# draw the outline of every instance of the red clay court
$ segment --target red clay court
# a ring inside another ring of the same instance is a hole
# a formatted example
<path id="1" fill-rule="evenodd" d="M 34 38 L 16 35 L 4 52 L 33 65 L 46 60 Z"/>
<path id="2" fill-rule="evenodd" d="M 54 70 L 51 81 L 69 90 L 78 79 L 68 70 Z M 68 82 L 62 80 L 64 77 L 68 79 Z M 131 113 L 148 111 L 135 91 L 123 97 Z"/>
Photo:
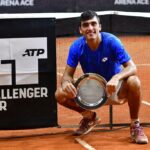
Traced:
<path id="1" fill-rule="evenodd" d="M 120 150 L 118 149 L 127 150 L 125 149 L 134 150 L 142 150 L 140 149 L 149 150 L 150 146 L 149 144 L 143 145 L 138 145 L 130 142 L 129 126 L 120 126 L 114 127 L 111 131 L 109 127 L 104 127 L 98 126 L 91 132 L 87 135 L 80 137 L 79 136 L 80 142 L 86 142 L 86 144 L 76 142 L 74 136 L 72 136 L 72 132 L 76 129 L 81 118 L 81 116 L 77 113 L 58 105 L 58 122 L 61 128 L 47 128 L 28 130 L 18 130 L 0 131 L 0 144 L 1 150 L 63 150 L 82 150 L 86 149 L 93 150 L 91 149 L 102 150 Z M 150 81 L 150 56 L 149 54 L 150 50 L 150 46 L 149 42 L 150 40 L 150 36 L 120 36 L 123 43 L 129 53 L 137 65 L 139 78 L 141 79 L 142 85 L 142 92 L 143 92 L 141 109 L 140 114 L 140 118 L 142 123 L 150 123 L 150 87 L 149 89 Z M 56 42 L 57 48 L 57 84 L 59 87 L 61 77 L 66 63 L 65 61 L 68 53 L 68 49 L 71 42 L 77 37 L 67 37 L 65 38 L 57 38 Z M 119 106 L 113 106 L 113 124 L 120 124 L 129 123 L 130 121 L 127 102 L 126 104 Z M 108 105 L 96 110 L 102 120 L 101 124 L 109 124 L 109 109 Z M 150 125 L 145 125 L 144 130 L 150 140 Z M 79 71 L 81 70 L 79 66 L 76 71 L 75 78 L 79 77 L 83 73 Z M 88 148 L 82 147 L 86 145 Z"/>

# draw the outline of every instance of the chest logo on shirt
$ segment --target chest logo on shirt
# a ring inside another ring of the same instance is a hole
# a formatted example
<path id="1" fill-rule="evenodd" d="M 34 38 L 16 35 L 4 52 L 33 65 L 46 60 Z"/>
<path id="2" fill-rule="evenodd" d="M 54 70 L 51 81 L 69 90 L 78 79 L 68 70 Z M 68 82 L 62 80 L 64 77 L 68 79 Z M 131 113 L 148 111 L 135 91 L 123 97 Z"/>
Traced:
<path id="1" fill-rule="evenodd" d="M 102 62 L 106 62 L 108 59 L 109 58 L 105 57 L 102 59 Z"/>

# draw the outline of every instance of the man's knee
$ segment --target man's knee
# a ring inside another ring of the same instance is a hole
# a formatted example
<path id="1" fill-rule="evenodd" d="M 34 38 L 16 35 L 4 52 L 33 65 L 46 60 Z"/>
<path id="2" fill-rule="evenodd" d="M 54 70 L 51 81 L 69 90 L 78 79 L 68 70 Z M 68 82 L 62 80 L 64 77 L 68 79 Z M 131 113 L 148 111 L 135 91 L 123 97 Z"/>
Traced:
<path id="1" fill-rule="evenodd" d="M 63 105 L 65 103 L 66 99 L 65 95 L 61 88 L 58 88 L 55 93 L 55 97 L 58 103 Z"/>
<path id="2" fill-rule="evenodd" d="M 62 94 L 61 90 L 62 89 L 58 88 L 55 93 L 55 97 L 58 102 L 61 100 Z"/>
<path id="3" fill-rule="evenodd" d="M 141 83 L 138 77 L 136 76 L 130 76 L 127 80 L 127 84 L 129 89 L 136 90 L 141 88 Z"/>
<path id="4" fill-rule="evenodd" d="M 59 94 L 58 89 L 55 91 L 55 98 L 58 99 Z"/>

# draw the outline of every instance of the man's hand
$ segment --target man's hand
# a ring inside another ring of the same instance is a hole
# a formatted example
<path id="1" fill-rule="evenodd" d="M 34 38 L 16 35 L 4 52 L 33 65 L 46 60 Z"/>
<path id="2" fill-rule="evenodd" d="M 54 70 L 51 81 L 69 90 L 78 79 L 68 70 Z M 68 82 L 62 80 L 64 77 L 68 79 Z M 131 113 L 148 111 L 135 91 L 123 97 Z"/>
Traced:
<path id="1" fill-rule="evenodd" d="M 71 98 L 71 99 L 76 97 L 77 93 L 77 91 L 75 87 L 72 83 L 73 82 L 67 80 L 65 81 L 64 81 L 62 85 L 62 89 L 67 95 L 67 97 Z"/>
<path id="2" fill-rule="evenodd" d="M 116 76 L 112 77 L 112 79 L 107 83 L 106 87 L 107 95 L 110 96 L 115 92 L 116 92 L 117 87 L 119 83 L 119 78 Z"/>

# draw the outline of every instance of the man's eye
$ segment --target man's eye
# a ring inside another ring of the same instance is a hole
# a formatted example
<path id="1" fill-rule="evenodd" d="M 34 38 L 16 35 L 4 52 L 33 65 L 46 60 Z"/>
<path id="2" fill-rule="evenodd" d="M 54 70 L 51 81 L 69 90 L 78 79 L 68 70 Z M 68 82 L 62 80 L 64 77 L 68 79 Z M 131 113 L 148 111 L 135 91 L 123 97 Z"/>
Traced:
<path id="1" fill-rule="evenodd" d="M 96 26 L 97 23 L 96 22 L 92 22 L 91 24 L 92 26 Z"/>
<path id="2" fill-rule="evenodd" d="M 83 23 L 82 26 L 84 27 L 88 27 L 90 25 L 87 23 Z"/>

